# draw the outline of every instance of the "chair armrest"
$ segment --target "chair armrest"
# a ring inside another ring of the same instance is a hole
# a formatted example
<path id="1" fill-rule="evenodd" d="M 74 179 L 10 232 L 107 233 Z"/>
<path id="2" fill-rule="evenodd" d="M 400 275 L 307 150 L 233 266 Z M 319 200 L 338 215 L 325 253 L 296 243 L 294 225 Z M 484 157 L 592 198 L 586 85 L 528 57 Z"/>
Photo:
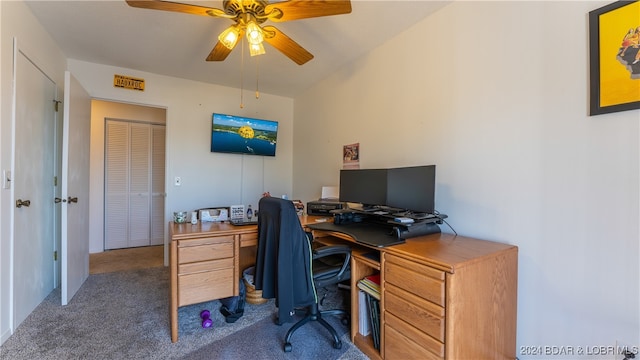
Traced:
<path id="1" fill-rule="evenodd" d="M 342 277 L 345 272 L 349 269 L 350 265 L 351 252 L 351 248 L 347 245 L 330 245 L 328 246 L 322 246 L 317 248 L 313 250 L 313 258 L 314 260 L 333 255 L 344 255 L 344 260 L 340 268 L 339 273 L 335 276 Z"/>
<path id="2" fill-rule="evenodd" d="M 331 255 L 344 254 L 350 257 L 351 250 L 348 245 L 330 245 L 326 246 L 323 246 L 313 249 L 313 258 L 316 259 Z"/>

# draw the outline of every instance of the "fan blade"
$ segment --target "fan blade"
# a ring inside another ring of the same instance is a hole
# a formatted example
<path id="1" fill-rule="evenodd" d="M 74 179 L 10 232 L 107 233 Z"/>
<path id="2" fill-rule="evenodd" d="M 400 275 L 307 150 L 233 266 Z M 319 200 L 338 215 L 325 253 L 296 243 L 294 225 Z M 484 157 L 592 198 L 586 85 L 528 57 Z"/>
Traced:
<path id="1" fill-rule="evenodd" d="M 265 7 L 265 13 L 268 14 L 269 20 L 276 22 L 282 22 L 301 19 L 327 16 L 351 13 L 351 2 L 348 0 L 289 0 L 289 1 L 270 4 Z"/>
<path id="2" fill-rule="evenodd" d="M 313 59 L 313 55 L 306 50 L 286 35 L 273 26 L 265 26 L 263 29 L 265 33 L 264 41 L 270 44 L 299 65 L 302 65 L 312 59 Z"/>
<path id="3" fill-rule="evenodd" d="M 173 2 L 160 0 L 126 0 L 128 5 L 134 7 L 148 9 L 161 10 L 198 15 L 228 18 L 234 18 L 236 15 L 228 15 L 222 10 L 215 8 Z"/>
<path id="4" fill-rule="evenodd" d="M 206 59 L 206 61 L 221 61 L 225 60 L 232 50 L 233 49 L 229 49 L 219 41 L 218 41 Z"/>
<path id="5" fill-rule="evenodd" d="M 222 61 L 226 59 L 233 49 L 228 48 L 220 41 L 218 41 L 206 59 L 206 61 Z M 245 32 L 241 30 L 238 36 L 240 40 L 235 44 L 241 43 L 243 37 Z"/>

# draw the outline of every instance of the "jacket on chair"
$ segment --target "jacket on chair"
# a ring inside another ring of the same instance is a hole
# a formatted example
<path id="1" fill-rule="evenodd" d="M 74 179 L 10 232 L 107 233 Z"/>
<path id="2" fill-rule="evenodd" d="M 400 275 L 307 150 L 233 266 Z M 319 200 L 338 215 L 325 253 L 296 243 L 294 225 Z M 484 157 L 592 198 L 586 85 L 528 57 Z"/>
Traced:
<path id="1" fill-rule="evenodd" d="M 254 283 L 256 290 L 262 290 L 262 298 L 275 298 L 278 309 L 278 323 L 291 322 L 296 308 L 311 305 L 316 301 L 316 294 L 313 282 L 312 263 L 312 255 L 309 240 L 301 225 L 292 201 L 271 197 L 263 197 L 259 203 L 258 230 L 258 244 Z"/>

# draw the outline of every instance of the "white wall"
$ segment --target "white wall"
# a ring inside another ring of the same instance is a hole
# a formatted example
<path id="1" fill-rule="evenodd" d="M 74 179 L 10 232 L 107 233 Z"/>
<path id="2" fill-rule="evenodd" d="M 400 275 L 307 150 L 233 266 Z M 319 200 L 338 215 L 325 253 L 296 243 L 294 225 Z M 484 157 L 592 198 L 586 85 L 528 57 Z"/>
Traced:
<path id="1" fill-rule="evenodd" d="M 58 87 L 58 100 L 63 98 L 64 71 L 66 67 L 66 59 L 57 46 L 36 20 L 23 2 L 13 1 L 0 1 L 0 157 L 0 170 L 12 170 L 14 154 L 13 137 L 13 40 L 17 40 L 18 49 L 26 54 Z M 0 189 L 0 345 L 11 335 L 11 325 L 12 321 L 10 304 L 12 300 L 11 287 L 12 270 L 11 257 L 11 239 L 13 235 L 13 189 Z M 62 114 L 58 112 L 58 117 L 62 119 Z"/>
<path id="2" fill-rule="evenodd" d="M 263 191 L 270 191 L 275 194 L 292 194 L 293 99 L 261 93 L 260 100 L 250 96 L 244 97 L 244 108 L 240 108 L 240 92 L 236 89 L 126 69 L 69 59 L 69 69 L 92 97 L 96 98 L 165 108 L 167 125 L 166 154 L 166 222 L 172 220 L 172 211 L 188 211 L 209 206 L 226 206 L 238 204 L 252 204 L 254 209 Z M 278 139 L 275 157 L 210 153 L 211 131 L 211 115 L 215 112 L 279 121 Z M 146 79 L 144 92 L 113 87 L 113 78 L 117 74 Z M 99 142 L 103 132 L 93 128 L 92 169 L 101 157 Z M 96 226 L 92 229 L 91 252 L 99 252 L 102 239 L 95 239 L 101 234 Z M 96 201 L 92 206 L 92 219 L 103 211 Z M 182 178 L 182 186 L 173 186 L 173 179 L 177 176 Z M 92 187 L 92 194 L 99 190 Z M 99 169 L 93 169 L 95 175 Z"/>
<path id="3" fill-rule="evenodd" d="M 343 144 L 361 143 L 361 168 L 437 164 L 436 209 L 449 215 L 449 222 L 459 234 L 514 244 L 519 247 L 518 346 L 613 346 L 619 341 L 636 346 L 640 344 L 639 135 L 640 110 L 589 117 L 588 112 L 588 12 L 609 2 L 458 2 L 454 2 L 348 67 L 340 68 L 335 74 L 295 99 L 294 195 L 307 201 L 319 198 L 321 185 L 338 184 Z M 519 359 L 539 357 L 518 353 Z"/>

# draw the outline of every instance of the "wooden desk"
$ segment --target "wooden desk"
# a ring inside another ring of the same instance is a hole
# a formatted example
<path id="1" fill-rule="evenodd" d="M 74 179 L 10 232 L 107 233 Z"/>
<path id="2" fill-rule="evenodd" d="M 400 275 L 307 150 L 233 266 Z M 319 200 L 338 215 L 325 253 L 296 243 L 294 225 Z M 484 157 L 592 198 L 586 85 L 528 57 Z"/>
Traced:
<path id="1" fill-rule="evenodd" d="M 175 343 L 178 339 L 178 307 L 239 295 L 239 281 L 245 269 L 255 264 L 258 238 L 256 225 L 236 226 L 226 223 L 200 222 L 194 226 L 190 223 L 178 224 L 169 222 L 170 243 L 170 314 L 171 340 Z M 314 223 L 323 216 L 300 216 L 301 224 Z"/>
<path id="2" fill-rule="evenodd" d="M 328 244 L 349 243 L 352 247 L 351 280 L 351 335 L 353 343 L 372 359 L 414 358 L 427 359 L 515 359 L 516 353 L 517 246 L 446 234 L 435 234 L 409 239 L 405 243 L 384 248 L 367 247 L 355 242 L 347 235 L 335 232 L 313 231 L 317 242 Z M 170 252 L 171 280 L 170 297 L 171 336 L 172 342 L 178 341 L 178 307 L 238 295 L 241 271 L 254 264 L 257 241 L 257 226 L 234 226 L 226 223 L 170 224 L 171 247 Z M 381 273 L 381 342 L 379 351 L 374 348 L 371 336 L 364 336 L 359 333 L 358 280 L 375 273 Z M 314 223 L 318 217 L 304 216 L 300 218 L 303 225 Z M 378 253 L 380 261 L 374 260 L 363 255 L 371 252 Z"/>
<path id="3" fill-rule="evenodd" d="M 352 243 L 351 284 L 351 335 L 353 343 L 372 359 L 516 359 L 517 258 L 519 249 L 511 245 L 446 234 L 435 234 L 409 239 L 403 244 L 382 248 L 373 248 L 354 243 L 350 236 L 338 232 L 314 231 L 316 241 L 326 244 L 332 244 L 348 242 Z M 364 336 L 359 333 L 358 281 L 364 277 L 376 273 L 381 274 L 380 350 L 374 348 L 372 336 Z M 363 254 L 379 253 L 379 262 Z"/>

